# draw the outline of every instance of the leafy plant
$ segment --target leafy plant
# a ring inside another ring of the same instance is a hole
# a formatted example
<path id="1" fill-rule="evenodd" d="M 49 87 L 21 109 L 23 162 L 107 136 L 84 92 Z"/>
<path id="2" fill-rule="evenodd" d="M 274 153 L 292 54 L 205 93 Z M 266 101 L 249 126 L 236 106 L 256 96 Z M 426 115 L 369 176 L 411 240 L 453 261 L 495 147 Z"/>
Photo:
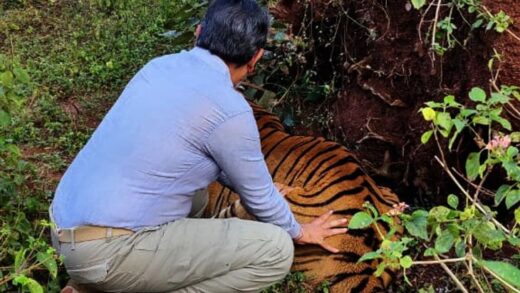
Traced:
<path id="1" fill-rule="evenodd" d="M 481 0 L 411 0 L 412 5 L 416 10 L 421 10 L 423 14 L 422 19 L 428 18 L 429 13 L 433 14 L 431 24 L 428 28 L 426 35 L 430 37 L 430 47 L 437 55 L 442 56 L 449 50 L 458 45 L 465 46 L 465 41 L 458 40 L 466 37 L 460 32 L 459 37 L 455 37 L 458 30 L 462 31 L 462 27 L 466 27 L 470 31 L 481 28 L 485 28 L 486 32 L 492 29 L 499 33 L 507 31 L 512 22 L 511 17 L 507 15 L 504 11 L 500 11 L 495 14 L 491 12 L 482 4 Z M 460 18 L 459 25 L 455 24 L 455 18 L 456 14 Z M 422 20 L 418 30 L 421 30 L 423 21 Z"/>
<path id="2" fill-rule="evenodd" d="M 472 88 L 468 95 L 471 104 L 463 105 L 452 95 L 445 96 L 442 102 L 429 101 L 420 111 L 425 121 L 431 123 L 431 130 L 426 131 L 421 138 L 422 143 L 427 143 L 433 139 L 438 147 L 440 157 L 435 158 L 440 165 L 460 190 L 461 195 L 451 194 L 447 197 L 447 206 L 436 206 L 428 211 L 419 209 L 409 213 L 403 213 L 405 205 L 397 206 L 386 215 L 378 215 L 370 205 L 366 205 L 366 211 L 356 213 L 350 220 L 349 229 L 360 229 L 372 226 L 376 228 L 382 240 L 379 250 L 362 255 L 359 261 L 381 259 L 376 275 L 380 275 L 385 268 L 396 269 L 401 268 L 405 271 L 413 265 L 425 265 L 440 264 L 462 291 L 468 292 L 464 285 L 446 264 L 459 262 L 464 263 L 476 289 L 481 292 L 493 291 L 489 284 L 481 281 L 490 274 L 498 283 L 517 293 L 520 288 L 519 280 L 520 270 L 507 259 L 490 260 L 485 251 L 501 250 L 506 245 L 520 249 L 520 207 L 514 211 L 515 224 L 509 229 L 495 218 L 497 212 L 480 201 L 480 196 L 484 191 L 484 183 L 494 169 L 502 169 L 506 175 L 505 182 L 494 192 L 485 189 L 486 195 L 494 197 L 495 206 L 505 203 L 506 209 L 513 209 L 520 201 L 520 158 L 517 145 L 520 141 L 520 133 L 512 131 L 511 123 L 503 115 L 506 107 L 511 107 L 514 100 L 520 100 L 519 88 L 515 86 L 496 86 L 496 74 L 490 83 L 494 90 L 490 94 L 478 87 Z M 448 148 L 451 152 L 454 143 L 464 132 L 474 135 L 478 151 L 469 154 L 465 162 L 465 176 L 447 165 L 441 141 L 446 138 Z M 399 215 L 406 232 L 400 239 L 392 239 L 399 224 L 388 215 Z M 422 251 L 422 257 L 434 259 L 428 260 L 414 260 L 406 253 L 412 245 Z M 380 221 L 387 223 L 392 229 L 383 235 L 377 227 Z M 462 178 L 472 186 L 472 190 L 463 187 L 458 178 Z M 483 127 L 487 135 L 481 135 Z M 492 62 L 489 69 L 493 69 Z"/>

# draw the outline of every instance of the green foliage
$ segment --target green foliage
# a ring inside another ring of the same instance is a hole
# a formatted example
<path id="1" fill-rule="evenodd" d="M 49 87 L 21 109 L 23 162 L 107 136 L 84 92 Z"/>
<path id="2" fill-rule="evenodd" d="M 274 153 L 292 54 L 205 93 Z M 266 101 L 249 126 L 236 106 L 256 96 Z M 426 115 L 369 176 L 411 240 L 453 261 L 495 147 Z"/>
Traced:
<path id="1" fill-rule="evenodd" d="M 436 11 L 428 29 L 426 35 L 431 38 L 430 47 L 436 54 L 441 56 L 458 45 L 463 47 L 468 37 L 464 35 L 469 30 L 470 34 L 475 29 L 483 28 L 487 31 L 493 29 L 498 33 L 502 33 L 506 31 L 512 23 L 512 19 L 502 10 L 495 14 L 491 13 L 482 3 L 481 0 L 412 0 L 411 3 L 414 8 L 418 10 L 423 10 L 424 17 L 428 16 L 427 14 L 430 9 Z M 428 10 L 423 8 L 428 6 Z"/>
<path id="2" fill-rule="evenodd" d="M 359 261 L 381 260 L 375 274 L 380 275 L 385 268 L 401 268 L 405 270 L 422 261 L 415 261 L 407 253 L 412 245 L 422 253 L 422 257 L 446 258 L 450 255 L 455 255 L 459 258 L 448 260 L 452 262 L 464 262 L 471 271 L 470 275 L 477 274 L 471 267 L 480 265 L 495 278 L 496 285 L 503 284 L 520 288 L 518 283 L 520 271 L 514 264 L 500 260 L 484 259 L 484 250 L 501 250 L 506 244 L 520 249 L 520 207 L 514 211 L 515 223 L 511 229 L 507 229 L 495 219 L 496 212 L 479 201 L 481 189 L 488 175 L 495 169 L 500 168 L 507 176 L 504 183 L 494 193 L 495 206 L 504 203 L 507 209 L 517 206 L 520 201 L 520 158 L 516 144 L 520 142 L 520 133 L 512 131 L 511 123 L 502 115 L 504 108 L 513 101 L 518 100 L 520 95 L 516 86 L 493 86 L 497 90 L 488 94 L 482 88 L 474 87 L 468 94 L 470 105 L 459 103 L 453 95 L 445 96 L 442 102 L 428 102 L 420 111 L 425 121 L 430 123 L 431 129 L 425 132 L 421 138 L 422 143 L 426 143 L 434 139 L 441 153 L 441 165 L 461 189 L 462 195 L 451 194 L 447 196 L 447 206 L 435 206 L 428 211 L 419 209 L 410 214 L 404 213 L 403 204 L 397 205 L 385 215 L 379 216 L 368 204 L 366 211 L 356 213 L 351 220 L 350 229 L 365 228 L 371 225 L 379 230 L 382 241 L 379 250 L 362 255 Z M 465 161 L 465 172 L 467 182 L 474 182 L 475 190 L 465 190 L 453 175 L 444 158 L 441 140 L 446 139 L 450 151 L 455 141 L 463 134 L 473 134 L 479 150 L 470 153 Z M 392 238 L 399 228 L 396 221 L 383 218 L 388 215 L 399 215 L 405 230 L 401 239 Z M 389 224 L 391 228 L 387 234 L 382 234 L 377 227 L 380 220 Z M 478 282 L 478 286 L 485 286 L 477 278 L 473 278 L 473 282 Z M 483 127 L 488 136 L 481 137 Z M 466 201 L 462 202 L 458 199 L 466 197 Z M 429 260 L 428 264 L 437 263 Z"/>
<path id="3" fill-rule="evenodd" d="M 167 1 L 119 0 L 90 0 L 86 1 L 44 1 L 35 5 L 30 1 L 10 1 L 8 14 L 0 14 L 0 33 L 5 42 L 0 42 L 1 52 L 8 52 L 0 55 L 0 167 L 0 208 L 2 215 L 0 219 L 0 291 L 43 292 L 59 292 L 60 260 L 50 246 L 49 231 L 50 224 L 46 221 L 48 206 L 60 175 L 89 137 L 92 130 L 134 73 L 153 57 L 174 52 L 191 46 L 195 25 L 203 10 L 205 3 L 197 0 Z M 178 38 L 169 34 L 172 30 L 190 38 Z"/>

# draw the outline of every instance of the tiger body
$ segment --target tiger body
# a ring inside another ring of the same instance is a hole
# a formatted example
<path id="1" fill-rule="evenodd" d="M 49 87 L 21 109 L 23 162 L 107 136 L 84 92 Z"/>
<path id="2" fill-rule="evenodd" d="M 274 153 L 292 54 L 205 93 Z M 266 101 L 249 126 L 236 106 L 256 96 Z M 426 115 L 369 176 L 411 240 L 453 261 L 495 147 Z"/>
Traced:
<path id="1" fill-rule="evenodd" d="M 387 212 L 398 200 L 396 195 L 378 187 L 374 182 L 363 170 L 355 158 L 345 147 L 320 137 L 292 136 L 285 132 L 283 126 L 278 118 L 257 105 L 251 103 L 260 133 L 262 151 L 273 180 L 293 188 L 284 196 L 299 223 L 307 223 L 330 210 L 334 210 L 335 217 L 350 217 L 358 211 L 362 211 L 364 202 L 371 202 L 381 214 Z M 340 254 L 332 254 L 317 246 L 306 245 L 296 247 L 292 270 L 305 272 L 309 282 L 314 286 L 328 279 L 332 292 L 374 292 L 383 290 L 391 279 L 387 271 L 379 278 L 373 277 L 378 261 L 356 263 L 359 257 L 368 252 L 378 249 L 379 237 L 374 227 L 364 230 L 351 230 L 344 234 L 331 237 L 325 241 L 340 250 Z M 229 188 L 214 182 L 209 188 L 209 202 L 205 214 L 211 217 L 238 217 L 246 219 L 254 219 L 240 204 L 238 195 Z"/>

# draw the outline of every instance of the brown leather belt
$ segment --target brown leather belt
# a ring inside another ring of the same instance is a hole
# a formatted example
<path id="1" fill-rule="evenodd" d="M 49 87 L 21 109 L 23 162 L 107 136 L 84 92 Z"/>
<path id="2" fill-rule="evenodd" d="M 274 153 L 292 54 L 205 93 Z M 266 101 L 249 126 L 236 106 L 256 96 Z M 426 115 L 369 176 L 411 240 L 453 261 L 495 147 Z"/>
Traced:
<path id="1" fill-rule="evenodd" d="M 60 242 L 69 243 L 75 242 L 76 243 L 100 239 L 108 238 L 116 236 L 129 235 L 135 233 L 131 230 L 120 228 L 115 228 L 95 226 L 82 226 L 72 229 L 60 229 L 57 234 Z"/>

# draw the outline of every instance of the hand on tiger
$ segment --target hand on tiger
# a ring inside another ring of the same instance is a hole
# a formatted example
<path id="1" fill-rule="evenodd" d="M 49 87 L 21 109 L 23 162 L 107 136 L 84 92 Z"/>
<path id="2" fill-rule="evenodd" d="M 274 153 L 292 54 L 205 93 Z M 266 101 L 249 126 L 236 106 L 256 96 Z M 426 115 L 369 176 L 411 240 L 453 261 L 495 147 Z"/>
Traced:
<path id="1" fill-rule="evenodd" d="M 275 182 L 274 184 L 277 189 L 282 196 L 284 197 L 295 188 L 292 187 L 281 183 Z"/>
<path id="2" fill-rule="evenodd" d="M 349 230 L 346 228 L 337 228 L 342 226 L 344 227 L 347 222 L 347 219 L 332 219 L 331 216 L 334 211 L 330 211 L 317 218 L 310 223 L 301 225 L 302 227 L 301 235 L 294 240 L 298 244 L 316 244 L 333 253 L 338 253 L 340 250 L 326 243 L 325 239 L 331 236 L 345 233 Z"/>

